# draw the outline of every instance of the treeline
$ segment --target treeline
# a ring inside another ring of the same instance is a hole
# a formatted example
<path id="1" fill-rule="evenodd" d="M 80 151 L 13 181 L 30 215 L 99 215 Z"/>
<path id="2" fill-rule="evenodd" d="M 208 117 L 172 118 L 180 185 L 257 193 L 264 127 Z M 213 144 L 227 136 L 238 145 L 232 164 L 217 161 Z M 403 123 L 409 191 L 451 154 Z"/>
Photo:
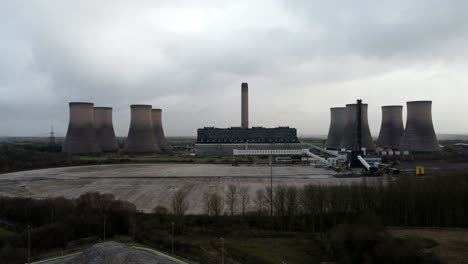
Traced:
<path id="1" fill-rule="evenodd" d="M 74 242 L 84 239 L 110 237 L 120 234 L 128 234 L 136 212 L 134 204 L 117 200 L 111 195 L 103 195 L 95 193 L 87 193 L 74 200 L 62 198 L 35 200 L 28 198 L 16 198 L 0 197 L 0 221 L 2 225 L 14 233 L 14 235 L 0 236 L 0 258 L 3 263 L 24 263 L 28 241 L 28 229 L 30 233 L 33 257 L 52 250 L 61 250 L 73 246 Z"/>
<path id="2" fill-rule="evenodd" d="M 264 224 L 272 219 L 267 217 L 273 215 L 274 230 L 303 231 L 321 232 L 339 224 L 349 222 L 364 214 L 374 215 L 381 219 L 382 225 L 393 226 L 439 227 L 468 227 L 468 175 L 441 175 L 428 177 L 401 177 L 394 180 L 381 178 L 379 183 L 367 184 L 364 180 L 361 184 L 334 186 L 316 185 L 307 185 L 302 187 L 281 185 L 256 190 L 251 198 L 250 187 L 245 185 L 229 185 L 224 193 L 214 192 L 204 194 L 203 205 L 205 215 L 217 217 L 222 216 L 242 216 L 250 220 L 255 219 L 251 223 L 259 222 L 258 226 L 251 226 L 257 228 L 271 228 L 271 224 Z M 190 203 L 187 199 L 189 190 L 179 190 L 174 194 L 170 210 L 159 207 L 154 209 L 159 212 L 170 211 L 178 215 L 183 215 L 190 207 Z"/>

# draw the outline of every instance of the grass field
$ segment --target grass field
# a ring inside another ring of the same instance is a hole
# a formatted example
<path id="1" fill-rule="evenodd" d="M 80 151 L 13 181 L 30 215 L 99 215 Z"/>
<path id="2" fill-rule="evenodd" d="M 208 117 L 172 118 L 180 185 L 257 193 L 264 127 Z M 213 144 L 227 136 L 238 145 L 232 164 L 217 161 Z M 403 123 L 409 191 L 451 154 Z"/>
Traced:
<path id="1" fill-rule="evenodd" d="M 435 247 L 430 249 L 439 255 L 443 262 L 450 264 L 468 263 L 468 229 L 446 229 L 426 228 L 422 229 L 404 228 L 390 228 L 389 232 L 393 235 L 400 238 L 417 237 L 433 240 L 438 244 Z"/>

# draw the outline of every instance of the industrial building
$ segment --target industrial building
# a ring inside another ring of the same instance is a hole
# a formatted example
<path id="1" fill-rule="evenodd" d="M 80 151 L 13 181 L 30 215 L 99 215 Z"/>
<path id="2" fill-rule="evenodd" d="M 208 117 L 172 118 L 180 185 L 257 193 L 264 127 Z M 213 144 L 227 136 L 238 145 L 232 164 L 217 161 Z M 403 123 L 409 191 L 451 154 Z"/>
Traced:
<path id="1" fill-rule="evenodd" d="M 161 150 L 167 151 L 169 150 L 167 144 L 167 143 L 164 132 L 162 122 L 162 109 L 152 109 L 152 122 L 154 135 L 156 142 L 156 143 Z"/>
<path id="2" fill-rule="evenodd" d="M 432 118 L 432 101 L 412 101 L 407 103 L 407 120 L 402 142 L 402 146 L 403 150 L 414 152 L 431 152 L 440 151 L 440 148 L 434 128 Z"/>
<path id="3" fill-rule="evenodd" d="M 340 150 L 340 143 L 342 138 L 345 133 L 345 128 L 347 115 L 347 111 L 345 107 L 333 107 L 335 108 L 330 108 L 331 118 L 330 122 L 330 126 L 325 147 L 328 149 Z"/>
<path id="4" fill-rule="evenodd" d="M 382 106 L 382 119 L 380 131 L 379 136 L 377 140 L 377 146 L 383 149 L 397 150 L 401 149 L 401 142 L 404 132 L 403 117 L 402 112 L 403 106 L 399 105 L 395 105 L 391 106 Z"/>
<path id="5" fill-rule="evenodd" d="M 210 127 L 201 128 L 197 130 L 197 142 L 195 146 L 195 151 L 196 155 L 205 156 L 220 156 L 233 155 L 233 149 L 239 149 L 245 150 L 252 149 L 258 150 L 267 149 L 303 149 L 306 145 L 299 143 L 296 129 L 285 126 L 275 128 L 253 127 L 249 128 L 249 120 L 248 83 L 241 83 L 241 127 L 220 128 Z"/>
<path id="6" fill-rule="evenodd" d="M 363 104 L 358 103 L 356 104 L 346 104 L 346 123 L 343 136 L 340 141 L 340 149 L 355 150 L 360 150 L 360 147 L 365 149 L 369 151 L 375 150 L 375 148 L 369 127 L 368 118 L 368 104 Z"/>
<path id="7" fill-rule="evenodd" d="M 119 146 L 115 134 L 113 126 L 112 115 L 112 107 L 94 107 L 94 118 L 96 134 L 97 141 L 102 151 L 107 152 L 113 152 L 118 150 Z"/>
<path id="8" fill-rule="evenodd" d="M 160 152 L 160 149 L 156 142 L 154 135 L 154 131 L 152 121 L 152 105 L 131 105 L 131 117 L 130 126 L 127 139 L 126 148 L 126 152 L 131 153 L 149 153 Z"/>
<path id="9" fill-rule="evenodd" d="M 94 121 L 94 104 L 87 102 L 69 102 L 69 124 L 62 149 L 62 152 L 72 154 L 86 154 L 99 153 L 101 150 L 97 142 Z"/>

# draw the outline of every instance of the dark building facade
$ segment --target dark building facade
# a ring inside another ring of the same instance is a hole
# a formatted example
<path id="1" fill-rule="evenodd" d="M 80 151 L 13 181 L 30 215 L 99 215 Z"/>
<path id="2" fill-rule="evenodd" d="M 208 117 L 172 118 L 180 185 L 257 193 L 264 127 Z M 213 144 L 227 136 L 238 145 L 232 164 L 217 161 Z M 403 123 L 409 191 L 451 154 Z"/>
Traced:
<path id="1" fill-rule="evenodd" d="M 218 144 L 222 143 L 224 144 L 247 143 L 299 143 L 296 129 L 287 127 L 267 128 L 261 127 L 243 128 L 239 127 L 223 128 L 206 127 L 197 130 L 197 144 Z"/>

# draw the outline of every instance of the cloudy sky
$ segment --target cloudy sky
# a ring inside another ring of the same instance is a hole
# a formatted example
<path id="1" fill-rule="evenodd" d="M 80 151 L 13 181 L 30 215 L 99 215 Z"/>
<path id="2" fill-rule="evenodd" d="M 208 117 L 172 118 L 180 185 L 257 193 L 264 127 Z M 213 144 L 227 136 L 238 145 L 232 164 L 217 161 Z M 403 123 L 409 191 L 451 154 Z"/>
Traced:
<path id="1" fill-rule="evenodd" d="M 369 106 L 369 121 L 373 135 L 377 136 L 380 125 L 382 105 L 401 104 L 411 100 L 433 100 L 433 115 L 437 133 L 468 133 L 468 1 L 411 0 L 391 1 L 337 1 L 292 0 L 180 1 L 171 0 L 147 1 L 92 0 L 70 1 L 58 0 L 16 1 L 0 0 L 0 136 L 45 136 L 53 124 L 58 135 L 64 135 L 67 130 L 69 101 L 89 101 L 98 106 L 114 107 L 114 126 L 119 137 L 129 132 L 130 104 L 150 104 L 163 110 L 163 121 L 167 136 L 195 135 L 197 128 L 205 126 L 240 126 L 240 83 L 248 81 L 250 90 L 250 125 L 267 126 L 289 125 L 297 128 L 300 135 L 326 134 L 329 126 L 329 107 L 342 106 L 361 97 Z"/>

